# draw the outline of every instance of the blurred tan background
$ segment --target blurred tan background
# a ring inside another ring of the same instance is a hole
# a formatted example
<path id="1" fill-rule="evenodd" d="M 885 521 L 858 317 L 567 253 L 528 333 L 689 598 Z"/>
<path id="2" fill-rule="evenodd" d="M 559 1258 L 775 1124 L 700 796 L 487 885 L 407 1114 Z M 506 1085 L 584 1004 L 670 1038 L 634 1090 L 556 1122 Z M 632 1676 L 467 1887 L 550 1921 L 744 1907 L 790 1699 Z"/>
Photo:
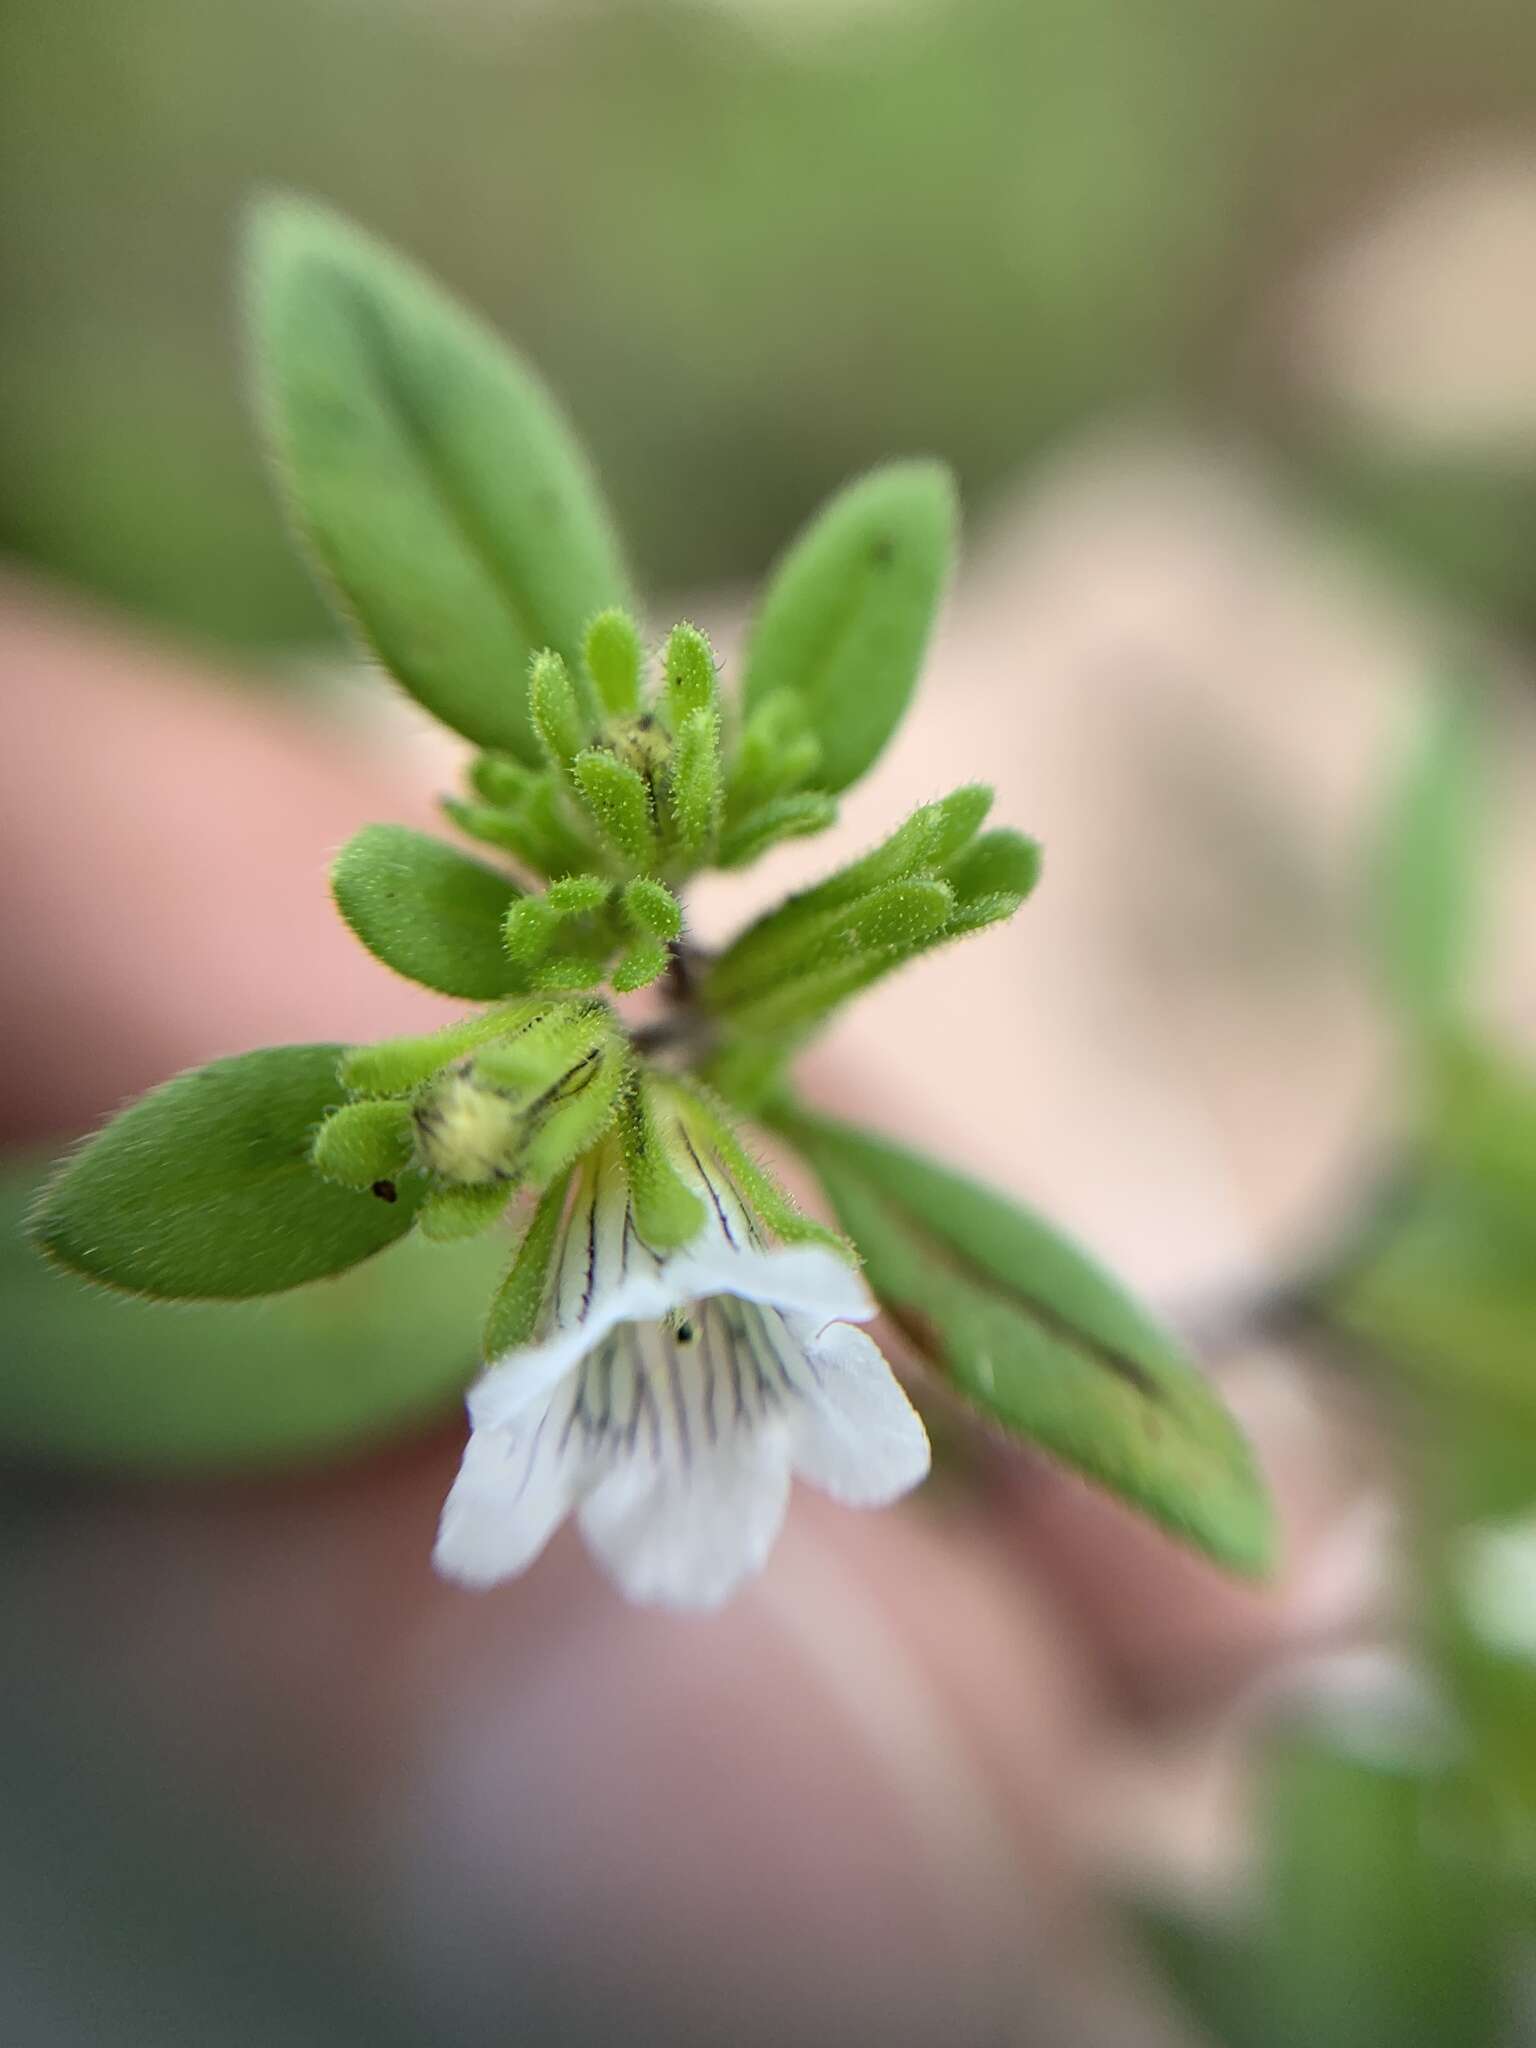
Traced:
<path id="1" fill-rule="evenodd" d="M 971 533 L 916 713 L 837 833 L 697 897 L 706 934 L 978 772 L 1046 850 L 1046 883 L 1016 925 L 903 975 L 838 1027 L 808 1070 L 821 1098 L 943 1151 L 1070 1225 L 1192 1337 L 1253 1433 L 1284 1510 L 1287 1561 L 1276 1589 L 1241 1592 L 1043 1466 L 966 1440 L 971 1475 L 873 1523 L 800 1500 L 766 1578 L 715 1624 L 629 1613 L 564 1537 L 532 1579 L 479 1600 L 431 1582 L 426 1549 L 459 1442 L 451 1397 L 402 1445 L 292 1478 L 120 1480 L 16 1463 L 0 1592 L 18 1678 L 0 1728 L 14 1829 L 0 1860 L 0 2015 L 18 2043 L 647 2041 L 1171 2043 L 1192 2038 L 1104 1903 L 1131 1874 L 1219 1895 L 1251 1862 L 1245 1760 L 1272 1696 L 1362 1677 L 1407 1601 L 1393 1568 L 1391 1441 L 1356 1385 L 1255 1336 L 1234 1308 L 1316 1245 L 1377 1163 L 1401 1115 L 1397 1050 L 1360 941 L 1368 845 L 1382 785 L 1429 673 L 1470 653 L 1495 676 L 1501 743 L 1490 812 L 1496 887 L 1483 1000 L 1527 1049 L 1536 1021 L 1529 893 L 1536 539 L 1536 21 L 1503 4 L 1017 0 L 571 4 L 12 0 L 0 15 L 0 547 L 0 903 L 7 959 L 0 1088 L 7 1143 L 53 1149 L 177 1066 L 275 1039 L 379 1037 L 446 1009 L 360 954 L 325 900 L 326 860 L 365 817 L 429 821 L 457 751 L 338 647 L 283 536 L 243 404 L 234 261 L 244 197 L 273 182 L 331 199 L 426 261 L 516 337 L 562 391 L 604 474 L 661 624 L 685 610 L 732 656 L 752 583 L 821 494 L 890 452 L 937 452 L 960 471 Z M 76 1341 L 17 1277 L 4 1308 L 33 1348 Z M 154 1335 L 124 1309 L 125 1358 Z"/>

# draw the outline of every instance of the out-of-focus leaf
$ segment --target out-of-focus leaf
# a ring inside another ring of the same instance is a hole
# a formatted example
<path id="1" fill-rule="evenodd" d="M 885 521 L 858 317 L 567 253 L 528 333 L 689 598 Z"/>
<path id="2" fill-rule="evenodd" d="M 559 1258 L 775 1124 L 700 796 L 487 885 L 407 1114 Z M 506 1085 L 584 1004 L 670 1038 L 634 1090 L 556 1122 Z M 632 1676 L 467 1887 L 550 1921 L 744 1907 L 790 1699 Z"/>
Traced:
<path id="1" fill-rule="evenodd" d="M 271 1048 L 213 1062 L 172 1079 L 133 1103 L 68 1160 L 46 1188 L 29 1223 L 34 1242 L 52 1259 L 88 1278 L 134 1293 L 169 1299 L 235 1299 L 275 1293 L 345 1270 L 394 1242 L 410 1227 L 424 1184 L 403 1180 L 392 1202 L 325 1181 L 310 1163 L 310 1144 L 322 1118 L 346 1099 L 337 1073 L 344 1046 L 322 1044 Z"/>
<path id="2" fill-rule="evenodd" d="M 1086 1255 L 1036 1216 L 997 1193 L 893 1144 L 802 1111 L 779 1108 L 774 1119 L 810 1160 L 863 1259 L 874 1293 L 923 1355 L 986 1416 L 1054 1453 L 1218 1560 L 1244 1572 L 1263 1572 L 1271 1559 L 1270 1503 L 1242 1435 L 1204 1379 L 1171 1339 Z"/>
<path id="3" fill-rule="evenodd" d="M 1272 2038 L 1316 2048 L 1491 2048 L 1501 2038 L 1491 1948 L 1495 1920 L 1473 1874 L 1444 1854 L 1444 1785 L 1433 1775 L 1308 1743 L 1273 1758 L 1267 1798 L 1269 1843 L 1264 1942 L 1270 1960 L 1261 1983 L 1283 2027 Z"/>
<path id="4" fill-rule="evenodd" d="M 627 581 L 616 540 L 593 477 L 568 425 L 536 375 L 491 332 L 418 270 L 343 220 L 313 205 L 280 198 L 260 207 L 254 225 L 251 273 L 255 346 L 265 415 L 298 526 L 344 610 L 385 666 L 432 714 L 479 745 L 540 759 L 527 716 L 527 677 L 531 655 L 546 646 L 577 662 L 586 623 L 597 611 L 626 601 Z"/>
<path id="5" fill-rule="evenodd" d="M 398 825 L 374 823 L 357 833 L 337 857 L 329 878 L 337 907 L 355 935 L 374 955 L 398 973 L 445 994 L 485 1003 L 527 988 L 527 979 L 509 958 L 501 938 L 507 909 L 523 893 L 507 878 L 425 834 Z"/>
<path id="6" fill-rule="evenodd" d="M 432 1247 L 412 1237 L 389 1259 L 266 1302 L 183 1305 L 174 1310 L 89 1289 L 38 1260 L 21 1238 L 20 1223 L 44 1169 L 17 1166 L 0 1173 L 0 1286 L 8 1326 L 0 1375 L 0 1440 L 11 1450 L 72 1461 L 162 1470 L 255 1468 L 335 1455 L 450 1413 L 455 1396 L 477 1369 L 482 1306 L 507 1255 L 504 1241 Z"/>
<path id="7" fill-rule="evenodd" d="M 1443 1853 L 1445 1782 L 1415 1768 L 1292 1741 L 1270 1755 L 1264 1809 L 1261 1882 L 1256 1896 L 1219 1922 L 1172 1918 L 1164 1909 L 1136 1916 L 1173 1989 L 1220 2048 L 1469 2048 L 1496 2048 L 1504 2039 L 1497 1962 L 1498 1914 L 1475 1872 Z"/>
<path id="8" fill-rule="evenodd" d="M 1315 501 L 1342 518 L 1371 553 L 1404 575 L 1416 593 L 1432 587 L 1473 615 L 1496 618 L 1527 634 L 1536 624 L 1530 565 L 1536 554 L 1536 464 L 1468 453 L 1339 446 L 1302 452 L 1302 469 Z"/>
<path id="9" fill-rule="evenodd" d="M 1536 1074 L 1507 1052 L 1467 1032 L 1444 1035 L 1435 1043 L 1428 1063 L 1425 1144 L 1432 1157 L 1480 1189 L 1485 1197 L 1527 1225 L 1536 1242 Z"/>
<path id="10" fill-rule="evenodd" d="M 914 461 L 884 465 L 832 498 L 795 542 L 771 578 L 748 644 L 743 692 L 747 712 L 782 689 L 796 694 L 822 750 L 815 783 L 834 794 L 864 775 L 895 731 L 911 697 L 955 547 L 956 503 L 952 479 L 941 463 Z"/>
<path id="11" fill-rule="evenodd" d="M 1449 1172 L 1430 1176 L 1404 1196 L 1368 1251 L 1332 1280 L 1318 1304 L 1327 1320 L 1389 1366 L 1448 1398 L 1493 1405 L 1516 1427 L 1536 1430 L 1536 1226 L 1513 1214 L 1473 1180 Z"/>
<path id="12" fill-rule="evenodd" d="M 1383 827 L 1375 908 L 1376 945 L 1383 979 L 1391 996 L 1409 1019 L 1432 1030 L 1443 1026 L 1458 1009 L 1475 938 L 1479 791 L 1479 737 L 1476 700 L 1467 686 L 1443 683 L 1429 694 L 1408 758 L 1389 799 Z"/>

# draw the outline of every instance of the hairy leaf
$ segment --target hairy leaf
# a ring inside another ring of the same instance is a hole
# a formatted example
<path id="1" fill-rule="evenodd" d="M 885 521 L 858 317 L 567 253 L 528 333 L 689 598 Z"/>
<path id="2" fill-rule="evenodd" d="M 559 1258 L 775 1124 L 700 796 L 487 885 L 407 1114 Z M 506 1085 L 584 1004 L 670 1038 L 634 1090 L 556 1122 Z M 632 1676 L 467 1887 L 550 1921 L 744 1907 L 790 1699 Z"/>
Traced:
<path id="1" fill-rule="evenodd" d="M 776 691 L 793 691 L 822 750 L 817 785 L 838 792 L 867 772 L 898 726 L 913 691 L 955 547 L 957 513 L 953 482 L 942 463 L 910 461 L 882 466 L 844 489 L 826 505 L 785 555 L 768 586 L 747 650 L 743 703 L 748 713 Z"/>
<path id="2" fill-rule="evenodd" d="M 536 374 L 488 329 L 415 268 L 345 221 L 315 206 L 280 198 L 259 208 L 254 225 L 250 284 L 257 368 L 277 466 L 300 529 L 347 616 L 389 671 L 433 715 L 478 744 L 538 760 L 526 704 L 529 657 L 544 646 L 578 660 L 586 622 L 596 611 L 625 601 L 627 578 L 596 484 L 567 424 Z"/>
<path id="3" fill-rule="evenodd" d="M 503 946 L 502 933 L 507 911 L 522 894 L 510 880 L 437 840 L 403 826 L 374 823 L 358 832 L 340 853 L 331 871 L 331 889 L 338 908 L 353 933 L 378 959 L 398 973 L 442 993 L 484 1003 L 525 989 L 527 985 Z"/>
<path id="4" fill-rule="evenodd" d="M 346 1098 L 337 1072 L 345 1047 L 323 1044 L 273 1048 L 222 1059 L 174 1078 L 133 1103 L 71 1158 L 47 1186 L 29 1223 L 32 1238 L 48 1257 L 93 1280 L 135 1293 L 170 1299 L 235 1299 L 275 1293 L 348 1269 L 394 1242 L 411 1226 L 422 1183 L 403 1180 L 390 1200 L 346 1189 L 321 1178 L 308 1156 L 318 1124 Z"/>

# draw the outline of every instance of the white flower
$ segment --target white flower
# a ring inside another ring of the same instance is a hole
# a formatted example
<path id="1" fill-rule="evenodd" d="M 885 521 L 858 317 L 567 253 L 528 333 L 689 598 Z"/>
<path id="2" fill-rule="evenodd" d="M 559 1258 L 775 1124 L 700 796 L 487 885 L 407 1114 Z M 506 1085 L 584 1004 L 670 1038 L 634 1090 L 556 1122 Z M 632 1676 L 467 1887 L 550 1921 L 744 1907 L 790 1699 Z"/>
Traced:
<path id="1" fill-rule="evenodd" d="M 482 1587 L 525 1570 L 572 1511 L 590 1548 L 630 1599 L 679 1608 L 716 1607 L 764 1563 L 782 1525 L 793 1473 L 849 1506 L 883 1506 L 921 1481 L 931 1462 L 926 1433 L 875 1344 L 854 1322 L 870 1319 L 875 1308 L 853 1266 L 827 1246 L 772 1244 L 705 1133 L 688 1138 L 687 1177 L 704 1198 L 705 1226 L 681 1251 L 658 1255 L 639 1236 L 618 1147 L 609 1141 L 583 1161 L 555 1253 L 535 1339 L 494 1362 L 468 1396 L 472 1435 L 442 1515 L 434 1562 L 445 1577 Z"/>

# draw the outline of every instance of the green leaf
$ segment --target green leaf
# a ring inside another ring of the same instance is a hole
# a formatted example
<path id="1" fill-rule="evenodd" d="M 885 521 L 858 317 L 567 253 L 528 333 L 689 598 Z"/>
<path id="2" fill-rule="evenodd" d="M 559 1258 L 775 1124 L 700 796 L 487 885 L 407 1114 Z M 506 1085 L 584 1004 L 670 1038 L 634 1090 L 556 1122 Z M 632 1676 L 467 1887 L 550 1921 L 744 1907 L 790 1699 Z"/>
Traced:
<path id="1" fill-rule="evenodd" d="M 87 1287 L 40 1261 L 20 1236 L 21 1219 L 43 1176 L 40 1168 L 0 1172 L 0 1291 L 6 1303 L 6 1338 L 0 1378 L 0 1443 L 28 1455 L 153 1471 L 255 1469 L 342 1455 L 450 1414 L 479 1361 L 477 1319 L 506 1252 L 499 1240 L 437 1249 L 410 1237 L 385 1260 L 263 1303 L 184 1304 L 175 1311 Z M 387 1218 L 397 1213 L 365 1196 L 336 1196 Z"/>
<path id="2" fill-rule="evenodd" d="M 639 1235 L 644 1243 L 657 1249 L 671 1249 L 690 1243 L 704 1226 L 705 1214 L 702 1198 L 683 1180 L 657 1120 L 653 1097 L 656 1083 L 637 1070 L 619 1105 L 619 1131 L 630 1198 Z"/>
<path id="3" fill-rule="evenodd" d="M 235 1299 L 275 1293 L 343 1271 L 394 1242 L 410 1227 L 422 1191 L 419 1183 L 403 1182 L 394 1203 L 323 1180 L 308 1158 L 316 1127 L 345 1097 L 337 1074 L 344 1047 L 322 1044 L 273 1048 L 222 1059 L 174 1078 L 132 1104 L 66 1163 L 46 1190 L 29 1224 L 33 1240 L 50 1258 L 93 1280 L 128 1291 L 168 1299 Z"/>
<path id="4" fill-rule="evenodd" d="M 342 850 L 331 870 L 331 889 L 338 908 L 354 935 L 381 961 L 398 973 L 439 992 L 479 1002 L 492 1001 L 528 986 L 501 943 L 506 912 L 522 894 L 510 880 L 427 835 L 399 825 L 377 824 L 363 827 Z"/>
<path id="5" fill-rule="evenodd" d="M 678 730 L 664 796 L 666 814 L 677 851 L 685 860 L 697 860 L 706 854 L 716 834 L 721 813 L 723 788 L 719 741 L 719 718 L 711 711 L 696 711 L 683 720 Z"/>
<path id="6" fill-rule="evenodd" d="M 567 664 L 556 651 L 544 650 L 535 655 L 530 669 L 529 692 L 530 718 L 542 749 L 553 766 L 567 770 L 592 737 Z"/>
<path id="7" fill-rule="evenodd" d="M 418 1227 L 423 1238 L 435 1243 L 450 1243 L 479 1235 L 496 1224 L 506 1212 L 511 1193 L 505 1183 L 436 1187 L 428 1193 L 419 1210 Z"/>
<path id="8" fill-rule="evenodd" d="M 592 748 L 580 754 L 574 762 L 574 776 L 588 812 L 605 843 L 626 862 L 643 869 L 655 863 L 657 848 L 651 800 L 645 781 L 634 767 L 602 749 Z"/>
<path id="9" fill-rule="evenodd" d="M 598 489 L 568 425 L 536 375 L 487 328 L 418 270 L 342 219 L 310 204 L 280 198 L 260 206 L 253 223 L 250 296 L 264 414 L 297 524 L 345 612 L 384 665 L 430 713 L 478 744 L 537 760 L 525 699 L 530 656 L 544 646 L 578 660 L 586 622 L 596 610 L 625 601 L 627 577 Z"/>
<path id="10" fill-rule="evenodd" d="M 1272 1543 L 1268 1500 L 1240 1432 L 1197 1370 L 1158 1326 L 1087 1256 L 1037 1217 L 996 1192 L 865 1132 L 779 1104 L 772 1117 L 810 1160 L 863 1259 L 872 1288 L 915 1345 L 987 1417 L 1039 1444 L 1228 1566 L 1253 1574 L 1267 1570 Z"/>
<path id="11" fill-rule="evenodd" d="M 714 654 L 707 638 L 697 627 L 685 622 L 674 627 L 667 641 L 663 656 L 663 700 L 671 729 L 676 733 L 689 716 L 703 711 L 714 717 L 718 712 L 718 685 Z"/>
<path id="12" fill-rule="evenodd" d="M 413 1162 L 415 1137 L 410 1105 L 400 1100 L 369 1100 L 348 1103 L 328 1116 L 316 1132 L 311 1154 L 315 1169 L 326 1178 L 353 1189 L 372 1189 L 379 1181 L 391 1181 Z"/>
<path id="13" fill-rule="evenodd" d="M 1480 725 L 1476 695 L 1466 687 L 1445 683 L 1428 694 L 1418 729 L 1387 804 L 1378 857 L 1378 883 L 1374 904 L 1375 941 L 1384 985 L 1408 1020 L 1435 1029 L 1454 1016 L 1461 1003 L 1475 937 L 1480 793 Z"/>
<path id="14" fill-rule="evenodd" d="M 826 829 L 837 820 L 836 800 L 821 790 L 809 790 L 777 798 L 743 817 L 721 836 L 715 864 L 728 869 L 750 865 L 775 845 L 788 838 L 810 836 Z"/>
<path id="15" fill-rule="evenodd" d="M 367 1096 L 393 1096 L 407 1093 L 465 1054 L 498 1039 L 509 1037 L 541 1020 L 549 1012 L 549 1004 L 538 1000 L 515 1003 L 458 1020 L 433 1034 L 400 1037 L 348 1050 L 339 1069 L 344 1087 L 351 1093 Z"/>
<path id="16" fill-rule="evenodd" d="M 585 667 L 604 715 L 624 718 L 639 711 L 644 654 L 638 627 L 623 610 L 609 609 L 590 622 L 585 639 Z"/>
<path id="17" fill-rule="evenodd" d="M 746 712 L 781 689 L 795 692 L 822 750 L 818 785 L 838 792 L 867 772 L 898 726 L 915 686 L 940 596 L 954 555 L 957 512 L 953 481 L 942 463 L 913 461 L 884 465 L 849 486 L 828 503 L 792 546 L 772 576 L 748 645 L 743 695 Z"/>

